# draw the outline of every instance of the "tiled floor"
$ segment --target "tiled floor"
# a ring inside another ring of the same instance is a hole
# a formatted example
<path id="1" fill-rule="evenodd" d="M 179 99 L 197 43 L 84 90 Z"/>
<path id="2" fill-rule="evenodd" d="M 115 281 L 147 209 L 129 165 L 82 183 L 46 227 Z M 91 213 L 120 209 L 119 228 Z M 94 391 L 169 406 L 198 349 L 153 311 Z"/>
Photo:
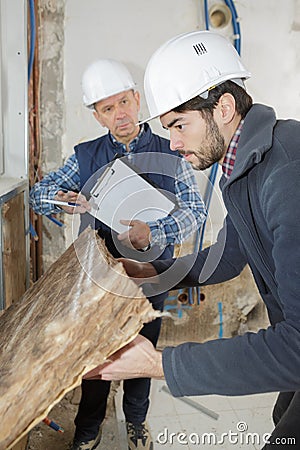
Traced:
<path id="1" fill-rule="evenodd" d="M 151 397 L 151 403 L 148 416 L 148 424 L 155 442 L 153 450 L 192 450 L 198 448 L 209 450 L 229 449 L 258 450 L 263 447 L 263 436 L 271 431 L 273 427 L 271 417 L 272 408 L 276 398 L 277 394 L 263 394 L 239 397 L 208 396 L 190 397 L 193 402 L 210 410 L 203 412 L 193 405 L 188 404 L 179 399 L 174 398 L 165 391 L 166 382 L 153 380 L 152 384 Z M 122 391 L 120 387 L 115 399 L 120 442 L 120 450 L 127 450 L 124 418 L 121 407 Z M 217 419 L 211 417 L 211 415 L 218 415 Z"/>

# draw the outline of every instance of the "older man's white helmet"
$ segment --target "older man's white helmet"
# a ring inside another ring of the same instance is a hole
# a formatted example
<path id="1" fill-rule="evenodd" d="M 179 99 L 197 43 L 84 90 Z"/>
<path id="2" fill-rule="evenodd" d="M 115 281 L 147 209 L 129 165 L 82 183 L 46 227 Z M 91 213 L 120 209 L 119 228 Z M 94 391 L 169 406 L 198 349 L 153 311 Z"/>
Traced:
<path id="1" fill-rule="evenodd" d="M 83 75 L 82 79 L 83 101 L 84 105 L 90 108 L 97 102 L 124 91 L 127 91 L 134 88 L 136 85 L 130 73 L 124 64 L 118 61 L 111 59 L 99 59 L 88 66 Z"/>
<path id="2" fill-rule="evenodd" d="M 209 90 L 227 80 L 231 80 L 243 86 L 243 80 L 251 76 L 242 63 L 239 55 L 232 44 L 224 36 L 208 31 L 196 31 L 177 36 L 163 44 L 152 56 L 147 66 L 144 81 L 144 91 L 150 115 L 145 121 L 161 115 L 171 110 L 198 95 L 206 97 Z"/>

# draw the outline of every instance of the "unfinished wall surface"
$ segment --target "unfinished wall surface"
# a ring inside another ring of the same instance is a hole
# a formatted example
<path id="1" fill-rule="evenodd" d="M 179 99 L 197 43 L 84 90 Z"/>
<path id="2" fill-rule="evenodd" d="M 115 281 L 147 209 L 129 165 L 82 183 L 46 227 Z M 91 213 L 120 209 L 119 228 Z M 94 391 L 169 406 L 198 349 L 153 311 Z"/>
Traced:
<path id="1" fill-rule="evenodd" d="M 152 53 L 166 40 L 177 34 L 187 32 L 204 26 L 201 1 L 195 0 L 157 0 L 147 1 L 129 0 L 125 2 L 117 0 L 87 0 L 83 2 L 79 0 L 66 0 L 65 21 L 65 83 L 66 105 L 66 132 L 64 138 L 66 151 L 70 153 L 74 145 L 79 141 L 89 139 L 105 132 L 95 120 L 92 115 L 91 111 L 83 107 L 82 102 L 81 80 L 82 74 L 86 67 L 97 58 L 108 57 L 120 60 L 128 66 L 138 86 L 139 90 L 143 91 L 143 76 L 146 65 Z M 147 109 L 143 98 L 141 110 L 141 118 L 147 116 Z M 162 131 L 160 125 L 158 129 Z"/>
<path id="2" fill-rule="evenodd" d="M 64 70 L 64 22 L 65 0 L 39 0 L 39 18 L 40 26 L 38 31 L 39 41 L 40 63 L 41 78 L 40 101 L 42 156 L 42 169 L 43 173 L 47 173 L 58 168 L 63 164 L 62 141 L 62 136 L 64 132 L 65 116 L 64 90 L 63 86 Z M 43 219 L 43 263 L 45 270 L 57 259 L 66 248 L 64 229 L 55 224 L 45 217 Z M 64 216 L 56 218 L 59 220 L 64 220 Z"/>
<path id="3" fill-rule="evenodd" d="M 180 305 L 175 299 L 166 302 L 166 308 L 172 317 L 164 317 L 158 345 L 162 349 L 167 345 L 177 345 L 183 342 L 191 341 L 198 342 L 204 342 L 212 339 L 225 338 L 229 338 L 238 334 L 243 334 L 247 331 L 256 331 L 261 328 L 266 328 L 268 325 L 268 320 L 265 308 L 260 297 L 248 266 L 243 271 L 240 276 L 227 282 L 216 285 L 201 287 L 200 293 L 205 297 L 198 305 L 196 289 L 192 289 L 193 304 Z"/>
<path id="4" fill-rule="evenodd" d="M 88 0 L 84 2 L 80 0 L 66 0 L 65 21 L 65 84 L 66 106 L 66 131 L 64 138 L 66 152 L 71 153 L 73 147 L 78 141 L 95 137 L 105 132 L 93 118 L 91 112 L 83 108 L 80 82 L 83 71 L 89 63 L 100 57 L 110 57 L 119 59 L 129 66 L 139 86 L 143 90 L 143 74 L 147 63 L 151 55 L 163 42 L 177 34 L 198 29 L 204 29 L 203 2 L 196 0 L 181 1 L 181 0 L 147 1 L 130 0 L 126 2 L 115 0 Z M 295 97 L 299 100 L 300 91 L 296 75 L 299 71 L 300 60 L 299 53 L 300 42 L 299 38 L 300 6 L 299 0 L 288 0 L 284 2 L 240 0 L 235 3 L 240 20 L 241 32 L 241 52 L 245 63 L 254 76 L 247 83 L 249 91 L 257 102 L 265 102 L 275 106 L 280 116 L 285 117 L 293 116 L 300 118 L 300 106 Z M 147 117 L 147 107 L 142 101 L 141 117 Z M 163 131 L 158 122 L 154 121 L 152 126 L 162 133 Z M 231 27 L 227 27 L 225 34 L 229 37 L 233 34 Z M 208 4 L 225 3 L 221 0 L 210 0 Z M 286 63 L 282 68 L 282 58 Z M 279 85 L 282 92 L 278 96 Z"/>

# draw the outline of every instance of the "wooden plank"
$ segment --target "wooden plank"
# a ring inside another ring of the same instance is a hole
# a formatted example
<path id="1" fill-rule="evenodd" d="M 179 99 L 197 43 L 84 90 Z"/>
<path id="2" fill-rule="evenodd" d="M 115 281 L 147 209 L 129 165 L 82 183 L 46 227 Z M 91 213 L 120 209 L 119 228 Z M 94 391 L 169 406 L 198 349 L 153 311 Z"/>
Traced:
<path id="1" fill-rule="evenodd" d="M 121 263 L 113 259 L 94 231 L 87 229 L 32 287 L 26 292 L 21 301 L 11 305 L 0 317 L 1 336 L 0 345 L 1 366 L 0 371 L 0 413 L 1 419 L 0 450 L 10 448 L 37 423 L 45 417 L 53 406 L 70 390 L 80 384 L 82 375 L 103 362 L 113 353 L 135 337 L 145 322 L 152 320 L 158 315 L 137 285 L 128 278 Z"/>
<path id="2" fill-rule="evenodd" d="M 19 299 L 24 293 L 26 289 L 26 253 L 25 230 L 24 197 L 24 193 L 22 192 L 3 204 L 2 208 L 3 238 L 3 274 L 4 282 L 5 306 L 7 307 Z"/>
<path id="3" fill-rule="evenodd" d="M 3 269 L 4 291 L 5 307 L 9 306 L 13 303 L 19 300 L 26 290 L 26 254 L 25 231 L 24 198 L 24 193 L 22 192 L 3 204 L 1 209 L 3 229 Z M 17 445 L 13 447 L 13 450 L 25 450 L 27 445 L 28 436 L 24 436 L 22 440 Z"/>

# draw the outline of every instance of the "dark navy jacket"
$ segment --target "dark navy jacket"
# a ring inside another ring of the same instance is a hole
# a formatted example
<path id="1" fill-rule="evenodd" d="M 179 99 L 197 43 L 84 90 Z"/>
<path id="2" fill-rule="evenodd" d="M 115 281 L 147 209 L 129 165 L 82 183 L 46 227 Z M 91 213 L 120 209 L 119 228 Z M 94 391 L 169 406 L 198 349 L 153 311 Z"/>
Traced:
<path id="1" fill-rule="evenodd" d="M 175 182 L 179 153 L 171 151 L 168 140 L 155 134 L 153 134 L 148 124 L 144 124 L 144 131 L 140 137 L 136 147 L 130 155 L 130 163 L 134 165 L 141 173 L 147 177 L 160 188 L 175 195 Z M 97 179 L 105 168 L 115 157 L 124 156 L 121 145 L 114 143 L 110 135 L 108 134 L 91 141 L 82 143 L 75 147 L 75 151 L 79 165 L 80 170 L 81 190 L 88 197 L 91 188 L 95 183 Z M 150 261 L 159 257 L 162 259 L 173 257 L 173 246 L 169 245 L 163 250 L 158 246 L 154 246 L 148 251 L 144 253 L 137 250 L 132 250 L 120 244 L 115 235 L 107 226 L 89 215 L 89 213 L 81 216 L 81 231 L 89 224 L 94 228 L 98 230 L 99 235 L 104 239 L 109 250 L 115 258 L 121 256 L 143 261 L 144 260 Z M 164 164 L 163 155 L 169 155 L 168 164 Z"/>
<path id="2" fill-rule="evenodd" d="M 189 273 L 177 286 L 190 286 L 220 283 L 237 276 L 246 264 L 250 266 L 260 293 L 268 310 L 271 326 L 256 333 L 249 333 L 229 339 L 214 340 L 203 344 L 188 343 L 174 348 L 169 347 L 163 351 L 163 361 L 166 380 L 174 396 L 211 394 L 238 395 L 276 391 L 300 391 L 300 123 L 294 120 L 277 120 L 273 109 L 256 103 L 250 110 L 245 119 L 238 147 L 235 165 L 230 178 L 222 183 L 221 189 L 228 214 L 225 225 L 219 234 L 218 241 L 214 246 L 199 253 L 195 263 Z M 152 263 L 160 273 L 171 265 L 171 261 L 156 262 Z M 189 257 L 182 258 L 182 266 L 190 265 Z"/>

